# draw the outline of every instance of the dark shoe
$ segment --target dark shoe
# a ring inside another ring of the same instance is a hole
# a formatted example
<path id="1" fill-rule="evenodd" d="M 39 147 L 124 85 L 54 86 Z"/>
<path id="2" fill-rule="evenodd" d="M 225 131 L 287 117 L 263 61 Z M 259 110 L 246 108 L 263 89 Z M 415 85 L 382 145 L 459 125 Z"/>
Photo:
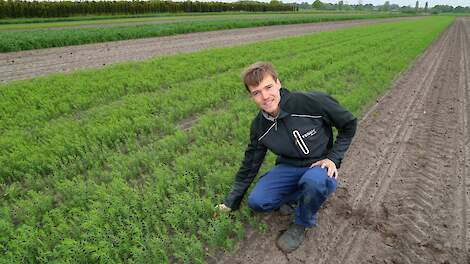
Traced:
<path id="1" fill-rule="evenodd" d="M 293 251 L 298 248 L 303 241 L 305 237 L 305 232 L 306 228 L 304 226 L 293 223 L 277 240 L 277 245 L 283 252 L 288 253 L 292 252 Z"/>
<path id="2" fill-rule="evenodd" d="M 279 213 L 283 216 L 291 215 L 294 214 L 296 205 L 295 203 L 286 203 L 282 205 L 281 206 L 279 209 Z"/>

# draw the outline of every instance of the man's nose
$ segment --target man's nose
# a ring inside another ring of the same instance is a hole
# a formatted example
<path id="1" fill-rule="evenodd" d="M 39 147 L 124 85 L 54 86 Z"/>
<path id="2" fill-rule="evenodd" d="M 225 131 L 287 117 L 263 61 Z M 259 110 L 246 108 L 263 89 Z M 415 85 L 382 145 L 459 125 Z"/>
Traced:
<path id="1" fill-rule="evenodd" d="M 268 93 L 264 91 L 261 92 L 262 98 L 263 100 L 268 98 Z"/>

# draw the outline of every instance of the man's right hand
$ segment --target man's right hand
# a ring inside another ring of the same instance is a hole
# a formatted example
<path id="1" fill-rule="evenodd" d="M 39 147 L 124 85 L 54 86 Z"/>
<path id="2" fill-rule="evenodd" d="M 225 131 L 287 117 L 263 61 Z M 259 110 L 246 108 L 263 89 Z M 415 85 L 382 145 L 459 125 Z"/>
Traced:
<path id="1" fill-rule="evenodd" d="M 226 205 L 222 203 L 222 204 L 217 205 L 216 208 L 217 209 L 221 212 L 230 212 L 231 210 L 231 208 L 226 206 Z"/>

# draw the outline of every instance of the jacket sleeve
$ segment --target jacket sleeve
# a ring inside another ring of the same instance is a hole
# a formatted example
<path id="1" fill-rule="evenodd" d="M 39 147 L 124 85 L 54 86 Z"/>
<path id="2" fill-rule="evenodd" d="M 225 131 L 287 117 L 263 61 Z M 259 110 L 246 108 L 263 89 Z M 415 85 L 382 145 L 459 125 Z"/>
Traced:
<path id="1" fill-rule="evenodd" d="M 331 160 L 336 164 L 337 168 L 339 168 L 345 153 L 348 149 L 351 143 L 356 131 L 357 123 L 357 119 L 348 111 L 339 104 L 335 99 L 328 95 L 323 95 L 322 99 L 320 104 L 325 115 L 327 121 L 335 127 L 337 128 L 338 132 L 336 139 L 332 147 L 327 154 L 327 158 Z"/>
<path id="2" fill-rule="evenodd" d="M 230 193 L 229 193 L 224 201 L 224 204 L 229 207 L 233 210 L 237 210 L 240 206 L 240 204 L 248 188 L 255 178 L 264 159 L 267 151 L 267 148 L 260 142 L 259 142 L 255 132 L 254 131 L 254 122 L 251 127 L 250 137 L 250 141 L 246 149 L 244 159 L 238 172 L 235 177 L 235 180 Z"/>
<path id="3" fill-rule="evenodd" d="M 351 143 L 356 131 L 357 124 L 357 120 L 353 119 L 340 128 L 338 128 L 338 134 L 334 143 L 332 147 L 326 157 L 331 160 L 336 164 L 337 168 L 340 168 L 342 159 L 344 158 L 344 154 L 348 149 Z"/>

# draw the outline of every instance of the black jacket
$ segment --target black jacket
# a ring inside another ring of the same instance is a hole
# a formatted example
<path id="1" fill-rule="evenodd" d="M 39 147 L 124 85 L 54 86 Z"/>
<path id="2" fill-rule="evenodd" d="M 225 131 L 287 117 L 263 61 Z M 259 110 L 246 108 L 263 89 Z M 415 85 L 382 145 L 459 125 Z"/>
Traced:
<path id="1" fill-rule="evenodd" d="M 300 167 L 307 167 L 319 160 L 327 158 L 333 161 L 339 169 L 343 157 L 351 142 L 356 130 L 356 118 L 348 111 L 341 107 L 335 99 L 323 93 L 292 93 L 281 87 L 280 113 L 276 119 L 268 117 L 266 113 L 260 112 L 251 123 L 250 142 L 246 150 L 244 160 L 237 174 L 231 191 L 223 203 L 233 210 L 238 209 L 243 196 L 257 174 L 268 149 L 277 155 L 276 164 L 283 163 Z M 333 144 L 332 126 L 336 127 L 338 131 L 335 144 Z"/>

